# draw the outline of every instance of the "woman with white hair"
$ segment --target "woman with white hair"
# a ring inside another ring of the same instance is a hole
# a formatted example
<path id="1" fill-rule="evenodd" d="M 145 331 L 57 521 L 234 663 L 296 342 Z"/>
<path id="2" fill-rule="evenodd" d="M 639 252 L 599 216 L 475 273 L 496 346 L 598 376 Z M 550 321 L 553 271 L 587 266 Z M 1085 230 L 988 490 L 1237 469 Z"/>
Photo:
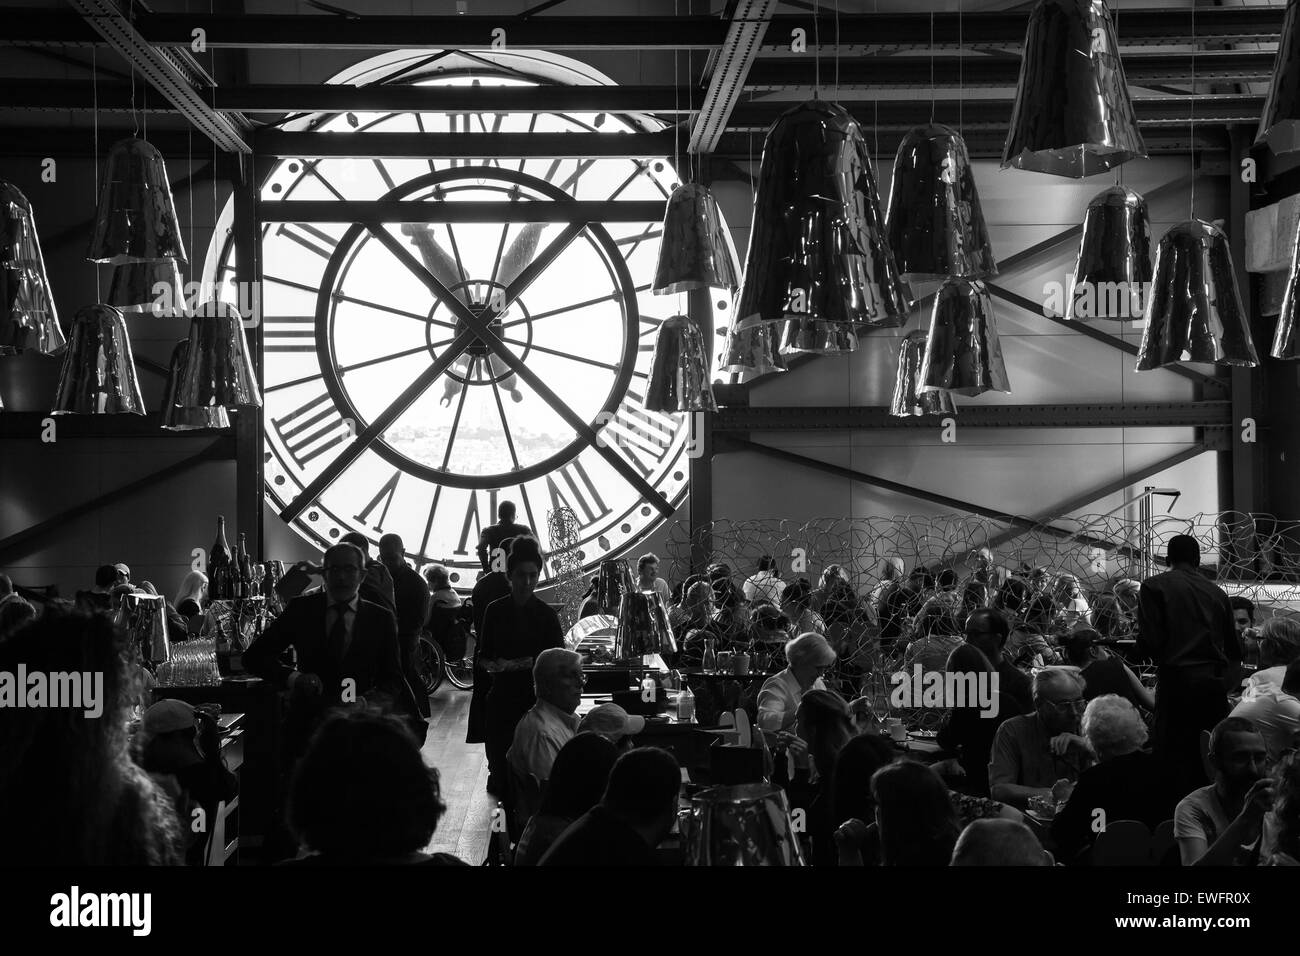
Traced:
<path id="1" fill-rule="evenodd" d="M 1084 862 L 1098 831 L 1110 823 L 1122 820 L 1138 820 L 1153 830 L 1163 821 L 1172 818 L 1179 795 L 1172 792 L 1154 756 L 1143 749 L 1148 737 L 1147 727 L 1136 708 L 1130 701 L 1116 694 L 1105 694 L 1090 701 L 1081 720 L 1083 733 L 1098 762 L 1081 773 L 1069 800 L 1053 821 L 1052 834 L 1058 849 L 1057 857 L 1065 862 Z"/>
<path id="2" fill-rule="evenodd" d="M 784 648 L 788 667 L 764 681 L 758 697 L 758 726 L 765 731 L 790 733 L 794 730 L 799 703 L 807 692 L 814 689 L 826 690 L 821 676 L 836 660 L 836 654 L 823 635 L 807 631 L 786 643 Z"/>
<path id="3" fill-rule="evenodd" d="M 208 577 L 202 572 L 194 570 L 187 574 L 183 580 L 174 600 L 174 606 L 178 614 L 185 619 L 190 634 L 197 634 L 203 620 L 203 611 L 207 599 Z"/>

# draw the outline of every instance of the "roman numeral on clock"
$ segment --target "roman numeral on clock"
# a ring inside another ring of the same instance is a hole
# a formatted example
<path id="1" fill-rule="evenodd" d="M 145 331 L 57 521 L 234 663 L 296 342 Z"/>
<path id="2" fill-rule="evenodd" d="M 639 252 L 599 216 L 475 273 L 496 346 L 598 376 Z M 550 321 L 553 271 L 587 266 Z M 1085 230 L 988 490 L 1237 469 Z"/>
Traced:
<path id="1" fill-rule="evenodd" d="M 391 476 L 381 487 L 376 494 L 365 507 L 354 519 L 364 525 L 373 527 L 375 531 L 383 533 L 384 525 L 402 472 L 394 468 Z M 370 516 L 383 502 L 378 521 L 371 525 Z"/>
<path id="2" fill-rule="evenodd" d="M 488 509 L 486 513 L 481 512 L 479 492 L 475 489 L 471 491 L 464 516 L 458 545 L 453 553 L 460 558 L 471 553 L 471 549 L 476 548 L 483 528 L 491 524 L 495 517 L 500 489 L 493 489 L 488 492 Z M 471 539 L 471 526 L 473 530 Z"/>
<path id="3" fill-rule="evenodd" d="M 626 398 L 603 431 L 605 445 L 620 449 L 643 476 L 648 478 L 672 445 L 678 428 L 676 420 L 669 415 L 644 409 L 644 395 L 631 385 Z"/>
<path id="4" fill-rule="evenodd" d="M 266 352 L 291 353 L 309 353 L 315 351 L 315 316 L 264 316 L 264 348 Z"/>
<path id="5" fill-rule="evenodd" d="M 580 461 L 575 460 L 562 468 L 558 473 L 546 476 L 546 483 L 553 510 L 566 507 L 573 511 L 585 525 L 590 525 L 610 514 L 611 510 L 605 503 L 591 478 Z"/>
<path id="6" fill-rule="evenodd" d="M 299 468 L 305 468 L 311 461 L 339 445 L 355 437 L 356 432 L 355 423 L 342 417 L 328 393 L 322 393 L 299 406 L 283 417 L 272 419 L 271 423 L 283 442 L 290 456 Z"/>

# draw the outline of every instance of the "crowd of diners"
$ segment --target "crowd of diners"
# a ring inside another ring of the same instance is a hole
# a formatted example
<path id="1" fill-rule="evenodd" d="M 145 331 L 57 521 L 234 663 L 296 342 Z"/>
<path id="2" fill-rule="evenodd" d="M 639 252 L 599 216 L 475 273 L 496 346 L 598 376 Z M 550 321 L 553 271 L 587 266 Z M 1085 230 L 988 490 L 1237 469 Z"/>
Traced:
<path id="1" fill-rule="evenodd" d="M 1196 540 L 1182 535 L 1169 541 L 1165 572 L 1086 595 L 1072 576 L 998 567 L 990 551 L 978 552 L 968 577 L 886 561 L 870 593 L 858 594 L 840 565 L 787 581 L 771 556 L 744 570 L 717 564 L 670 587 L 652 554 L 638 562 L 638 587 L 663 599 L 678 642 L 673 668 L 697 668 L 708 651 L 745 651 L 765 677 L 737 697 L 770 747 L 770 777 L 806 822 L 804 857 L 817 866 L 1090 865 L 1101 821 L 1140 821 L 1153 833 L 1172 820 L 1171 865 L 1298 865 L 1300 856 L 1300 622 L 1280 614 L 1257 623 L 1251 602 L 1227 596 L 1201 568 Z M 524 866 L 660 865 L 679 809 L 684 774 L 671 752 L 636 744 L 645 720 L 609 703 L 578 715 L 586 679 L 581 655 L 567 647 L 556 610 L 535 594 L 545 557 L 507 502 L 479 544 L 483 569 L 468 599 L 452 588 L 446 567 L 411 568 L 397 535 L 385 535 L 375 561 L 364 538 L 352 535 L 325 551 L 320 585 L 291 600 L 244 655 L 244 666 L 286 693 L 283 832 L 267 846 L 266 861 L 297 865 L 478 863 L 428 851 L 445 806 L 436 769 L 421 756 L 430 701 L 416 692 L 415 642 L 427 634 L 473 655 L 475 680 L 466 741 L 486 745 L 489 792 L 503 802 L 506 838 L 492 838 L 491 861 Z M 111 616 L 117 594 L 137 588 L 121 564 L 104 566 L 77 600 L 32 607 L 0 573 L 0 672 L 103 672 L 106 703 L 98 716 L 51 708 L 0 708 L 0 818 L 6 854 L 13 862 L 61 865 L 202 863 L 204 848 L 184 824 L 195 810 L 232 798 L 237 782 L 223 764 L 213 716 L 175 699 L 150 703 L 148 668 Z M 947 708 L 937 724 L 938 758 L 928 763 L 889 739 L 877 687 L 883 671 L 973 673 L 993 690 L 996 703 Z M 201 577 L 190 574 L 166 606 L 176 628 L 199 634 L 207 602 Z"/>

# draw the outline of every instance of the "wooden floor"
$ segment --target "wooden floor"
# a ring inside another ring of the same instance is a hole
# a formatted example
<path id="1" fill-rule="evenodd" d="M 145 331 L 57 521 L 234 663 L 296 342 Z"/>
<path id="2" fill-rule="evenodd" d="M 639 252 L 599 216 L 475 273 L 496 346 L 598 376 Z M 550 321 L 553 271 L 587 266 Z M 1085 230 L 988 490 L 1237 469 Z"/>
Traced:
<path id="1" fill-rule="evenodd" d="M 483 744 L 467 744 L 465 740 L 471 691 L 458 689 L 445 681 L 431 699 L 431 717 L 422 753 L 427 763 L 440 771 L 442 799 L 448 807 L 426 852 L 448 852 L 473 865 L 479 865 L 486 856 L 489 843 L 491 815 L 498 802 L 485 790 L 488 773 Z"/>

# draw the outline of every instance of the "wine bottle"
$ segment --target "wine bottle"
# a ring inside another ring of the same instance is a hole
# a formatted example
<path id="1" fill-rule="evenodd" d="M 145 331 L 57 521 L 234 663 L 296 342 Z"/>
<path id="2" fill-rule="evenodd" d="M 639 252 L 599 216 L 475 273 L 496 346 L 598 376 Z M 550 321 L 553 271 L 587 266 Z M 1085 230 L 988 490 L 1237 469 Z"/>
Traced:
<path id="1" fill-rule="evenodd" d="M 717 659 L 713 639 L 707 640 L 702 662 L 702 669 L 704 673 L 711 674 L 715 672 L 717 668 Z"/>
<path id="2" fill-rule="evenodd" d="M 251 568 L 249 564 L 249 556 L 247 551 L 246 532 L 240 532 L 238 536 L 238 542 L 235 580 L 236 578 L 235 598 L 247 598 L 251 596 Z"/>
<path id="3" fill-rule="evenodd" d="M 208 564 L 209 588 L 212 600 L 225 600 L 229 598 L 229 578 L 231 566 L 231 552 L 226 540 L 224 516 L 217 516 L 217 534 L 209 554 Z"/>

